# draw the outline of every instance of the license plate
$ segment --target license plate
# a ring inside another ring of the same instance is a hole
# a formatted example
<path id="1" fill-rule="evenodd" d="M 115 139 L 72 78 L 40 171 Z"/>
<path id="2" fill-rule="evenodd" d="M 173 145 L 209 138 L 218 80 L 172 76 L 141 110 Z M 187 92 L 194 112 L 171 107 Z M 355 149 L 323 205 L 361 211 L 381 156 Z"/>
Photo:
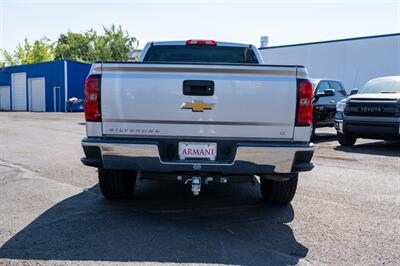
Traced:
<path id="1" fill-rule="evenodd" d="M 179 142 L 179 159 L 182 160 L 198 159 L 205 160 L 210 160 L 212 161 L 216 159 L 217 153 L 217 144 L 215 143 L 195 143 L 183 142 Z"/>

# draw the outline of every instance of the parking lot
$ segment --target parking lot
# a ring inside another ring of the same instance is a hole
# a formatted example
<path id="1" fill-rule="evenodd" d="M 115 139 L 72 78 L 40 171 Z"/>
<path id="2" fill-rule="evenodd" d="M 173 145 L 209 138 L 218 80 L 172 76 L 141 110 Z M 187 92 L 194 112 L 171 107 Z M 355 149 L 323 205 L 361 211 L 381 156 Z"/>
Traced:
<path id="1" fill-rule="evenodd" d="M 104 199 L 98 188 L 96 170 L 82 165 L 78 159 L 84 155 L 79 143 L 85 132 L 83 113 L 0 113 L 0 265 L 17 264 L 25 265 L 50 264 L 117 264 L 183 264 L 310 265 L 332 264 L 337 265 L 400 265 L 400 143 L 374 140 L 359 140 L 353 148 L 338 146 L 333 128 L 317 129 L 316 150 L 313 161 L 317 166 L 312 172 L 300 174 L 298 190 L 293 203 L 285 207 L 264 204 L 261 200 L 258 185 L 246 184 L 216 185 L 205 187 L 199 197 L 193 197 L 189 188 L 179 184 L 141 180 L 137 185 L 134 199 L 109 202 Z"/>

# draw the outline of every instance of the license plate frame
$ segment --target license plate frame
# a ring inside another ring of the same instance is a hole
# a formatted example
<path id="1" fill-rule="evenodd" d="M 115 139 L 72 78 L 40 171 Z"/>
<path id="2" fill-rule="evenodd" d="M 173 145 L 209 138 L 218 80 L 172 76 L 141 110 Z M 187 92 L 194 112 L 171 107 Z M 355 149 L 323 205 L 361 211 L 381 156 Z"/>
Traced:
<path id="1" fill-rule="evenodd" d="M 179 160 L 187 161 L 188 160 L 196 160 L 215 161 L 217 157 L 217 143 L 207 142 L 179 142 L 178 145 L 178 156 Z"/>

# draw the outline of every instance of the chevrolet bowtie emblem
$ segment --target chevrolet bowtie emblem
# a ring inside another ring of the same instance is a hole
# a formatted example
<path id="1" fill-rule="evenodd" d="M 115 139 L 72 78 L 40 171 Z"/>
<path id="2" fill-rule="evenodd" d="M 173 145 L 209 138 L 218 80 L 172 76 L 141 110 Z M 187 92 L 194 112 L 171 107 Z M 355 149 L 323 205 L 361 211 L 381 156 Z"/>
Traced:
<path id="1" fill-rule="evenodd" d="M 211 110 L 213 109 L 215 104 L 211 104 L 205 103 L 202 101 L 193 101 L 190 103 L 184 103 L 181 107 L 181 109 L 190 109 L 194 112 L 202 112 L 205 110 Z"/>

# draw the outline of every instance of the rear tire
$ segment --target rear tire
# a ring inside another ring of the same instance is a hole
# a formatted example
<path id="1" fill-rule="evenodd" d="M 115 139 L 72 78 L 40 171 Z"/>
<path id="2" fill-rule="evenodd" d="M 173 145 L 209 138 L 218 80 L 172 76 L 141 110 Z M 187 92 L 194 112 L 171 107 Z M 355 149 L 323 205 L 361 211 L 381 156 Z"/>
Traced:
<path id="1" fill-rule="evenodd" d="M 337 134 L 338 142 L 343 146 L 353 146 L 355 143 L 357 139 L 357 138 L 350 135 L 343 134 L 338 132 Z"/>
<path id="2" fill-rule="evenodd" d="M 117 199 L 128 198 L 132 193 L 135 187 L 136 179 L 136 172 L 131 171 L 117 170 L 113 170 L 109 169 L 99 168 L 98 171 L 99 183 L 102 194 L 108 199 Z"/>
<path id="3" fill-rule="evenodd" d="M 288 180 L 284 181 L 277 181 L 268 179 L 261 177 L 260 180 L 260 186 L 262 195 L 265 201 L 270 203 L 287 204 L 291 202 L 296 192 L 298 180 L 298 173 L 294 174 L 290 174 Z"/>

